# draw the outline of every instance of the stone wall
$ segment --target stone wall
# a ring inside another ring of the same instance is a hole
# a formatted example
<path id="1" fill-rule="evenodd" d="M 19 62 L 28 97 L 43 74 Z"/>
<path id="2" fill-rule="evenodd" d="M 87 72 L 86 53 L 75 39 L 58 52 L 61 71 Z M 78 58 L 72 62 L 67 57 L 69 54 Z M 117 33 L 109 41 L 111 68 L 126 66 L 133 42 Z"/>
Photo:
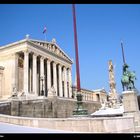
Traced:
<path id="1" fill-rule="evenodd" d="M 34 100 L 11 100 L 11 109 L 8 108 L 5 110 L 9 111 L 9 110 L 11 111 L 11 115 L 14 116 L 32 117 L 45 118 L 63 118 L 72 117 L 73 110 L 76 109 L 76 100 L 74 99 L 68 99 L 60 98 L 55 97 L 55 98 L 40 99 Z M 99 109 L 101 106 L 99 102 L 83 102 L 83 108 L 88 110 L 89 115 Z M 3 114 L 2 111 L 1 113 Z"/>
<path id="2" fill-rule="evenodd" d="M 139 109 L 140 111 L 140 95 L 137 96 Z"/>
<path id="3" fill-rule="evenodd" d="M 11 103 L 10 102 L 6 102 L 4 103 L 0 103 L 0 114 L 4 114 L 11 115 Z"/>
<path id="4" fill-rule="evenodd" d="M 4 80 L 3 81 L 3 86 L 4 84 L 2 95 L 2 99 L 6 99 L 11 96 L 12 88 L 12 83 L 13 85 L 12 80 L 12 73 L 14 69 L 14 64 L 13 66 L 14 60 L 14 56 L 13 58 L 12 54 L 8 54 L 10 55 L 5 56 L 7 55 L 3 56 L 1 56 L 0 59 L 0 65 L 4 67 L 3 76 Z"/>
<path id="5" fill-rule="evenodd" d="M 134 118 L 129 116 L 129 117 L 104 117 L 92 118 L 88 117 L 82 118 L 84 117 L 78 118 L 80 117 L 76 118 L 37 118 L 21 117 L 4 115 L 0 115 L 0 122 L 2 122 L 20 125 L 25 126 L 35 127 L 40 128 L 45 128 L 61 130 L 68 131 L 76 132 L 93 133 L 134 133 L 135 131 L 134 122 Z"/>
<path id="6" fill-rule="evenodd" d="M 0 66 L 0 98 L 2 98 L 4 91 L 4 76 L 3 71 L 4 73 L 4 67 Z"/>

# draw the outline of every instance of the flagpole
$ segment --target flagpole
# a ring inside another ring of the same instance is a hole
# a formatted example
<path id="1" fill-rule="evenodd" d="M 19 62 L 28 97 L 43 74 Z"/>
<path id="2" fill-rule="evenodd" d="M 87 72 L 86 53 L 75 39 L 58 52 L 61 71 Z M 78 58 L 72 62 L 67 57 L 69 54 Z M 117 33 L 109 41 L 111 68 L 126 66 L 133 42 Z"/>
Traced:
<path id="1" fill-rule="evenodd" d="M 46 30 L 47 30 L 45 25 L 43 32 L 45 41 L 46 41 Z"/>
<path id="2" fill-rule="evenodd" d="M 44 35 L 45 43 L 46 41 L 46 33 L 45 31 Z"/>

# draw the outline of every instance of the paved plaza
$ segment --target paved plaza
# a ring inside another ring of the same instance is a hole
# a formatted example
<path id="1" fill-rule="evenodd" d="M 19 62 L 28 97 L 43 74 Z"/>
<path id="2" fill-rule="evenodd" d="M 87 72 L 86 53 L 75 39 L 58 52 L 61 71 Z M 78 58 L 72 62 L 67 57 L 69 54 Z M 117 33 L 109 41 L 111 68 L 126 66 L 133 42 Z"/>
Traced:
<path id="1" fill-rule="evenodd" d="M 23 126 L 17 125 L 5 123 L 0 122 L 0 133 L 72 133 L 74 132 L 66 131 L 58 130 L 43 128 L 38 128 Z"/>

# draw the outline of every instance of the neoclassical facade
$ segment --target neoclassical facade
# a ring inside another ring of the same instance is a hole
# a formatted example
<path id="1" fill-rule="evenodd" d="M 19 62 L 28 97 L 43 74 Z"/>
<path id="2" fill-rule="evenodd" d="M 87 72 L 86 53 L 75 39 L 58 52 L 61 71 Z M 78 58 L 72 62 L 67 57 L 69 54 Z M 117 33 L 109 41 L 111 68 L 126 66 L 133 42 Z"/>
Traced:
<path id="1" fill-rule="evenodd" d="M 72 66 L 72 61 L 68 56 L 56 43 L 55 39 L 52 40 L 52 42 L 42 41 L 38 40 L 30 39 L 27 37 L 24 39 L 16 42 L 0 47 L 0 99 L 2 99 L 10 97 L 14 91 L 15 90 L 19 93 L 23 93 L 28 96 L 29 95 L 40 96 L 44 96 L 48 97 L 51 92 L 51 90 L 55 91 L 56 96 L 70 98 L 72 98 L 72 76 L 71 72 Z"/>
<path id="2" fill-rule="evenodd" d="M 80 94 L 81 93 L 83 97 L 83 101 L 94 101 L 102 103 L 107 101 L 107 93 L 105 89 L 104 88 L 95 90 L 92 90 L 81 88 Z M 76 99 L 76 95 L 77 89 L 76 91 L 76 86 L 72 86 L 72 92 L 75 99 Z"/>

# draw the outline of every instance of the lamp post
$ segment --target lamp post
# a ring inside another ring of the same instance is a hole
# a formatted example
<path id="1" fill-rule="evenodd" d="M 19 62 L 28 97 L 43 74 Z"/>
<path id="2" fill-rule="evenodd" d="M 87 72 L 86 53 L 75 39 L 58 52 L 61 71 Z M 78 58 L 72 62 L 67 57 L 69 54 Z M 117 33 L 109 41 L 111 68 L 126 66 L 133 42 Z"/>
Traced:
<path id="1" fill-rule="evenodd" d="M 76 17 L 75 6 L 76 5 L 72 4 L 73 19 L 74 30 L 74 34 L 75 48 L 76 65 L 76 73 L 77 87 L 76 85 L 77 91 L 77 97 L 76 95 L 77 99 L 77 109 L 73 111 L 73 115 L 78 116 L 76 115 L 80 116 L 84 116 L 83 115 L 87 116 L 88 115 L 88 111 L 85 109 L 83 109 L 82 104 L 83 104 L 82 101 L 82 97 L 80 83 L 80 73 L 79 64 L 78 49 L 78 43 L 77 34 L 76 21 Z"/>

